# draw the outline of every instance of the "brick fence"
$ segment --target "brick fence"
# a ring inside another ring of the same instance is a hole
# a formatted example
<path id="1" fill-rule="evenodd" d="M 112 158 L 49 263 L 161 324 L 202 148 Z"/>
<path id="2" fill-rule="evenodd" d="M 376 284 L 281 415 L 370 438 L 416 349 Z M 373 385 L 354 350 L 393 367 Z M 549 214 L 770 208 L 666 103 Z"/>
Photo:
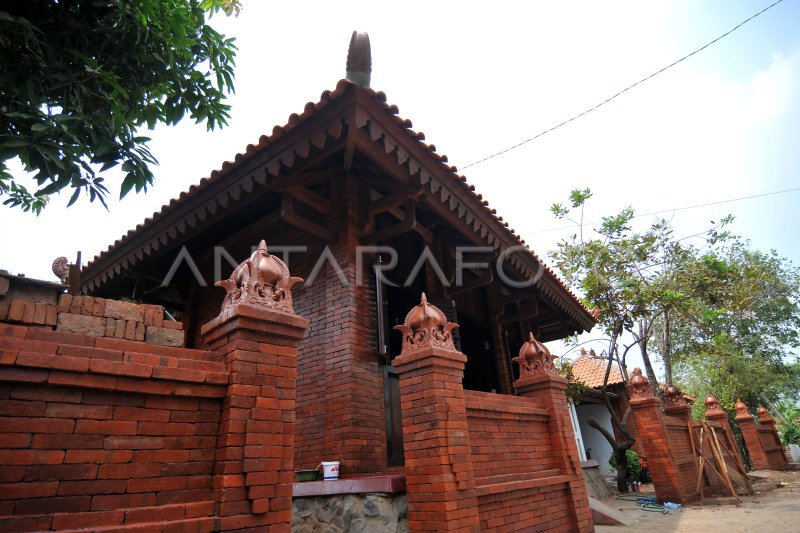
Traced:
<path id="1" fill-rule="evenodd" d="M 464 391 L 462 377 L 466 356 L 454 348 L 450 332 L 454 327 L 435 306 L 428 304 L 423 295 L 422 302 L 409 313 L 400 329 L 403 334 L 403 351 L 392 363 L 399 373 L 407 474 L 409 528 L 414 531 L 593 531 L 591 513 L 567 406 L 565 379 L 556 375 L 547 349 L 532 338 L 523 347 L 517 360 L 521 368 L 521 377 L 516 384 L 521 397 Z"/>
<path id="2" fill-rule="evenodd" d="M 3 319 L 17 323 L 0 325 L 0 531 L 134 531 L 139 532 L 290 531 L 291 517 L 297 346 L 309 324 L 291 309 L 291 281 L 283 278 L 257 290 L 275 293 L 261 303 L 229 297 L 220 315 L 203 327 L 205 351 L 167 345 L 184 343 L 181 324 L 163 319 L 163 308 L 95 298 L 62 296 L 55 304 L 10 301 Z M 248 291 L 241 286 L 232 288 L 238 296 Z M 265 282 L 255 270 L 250 279 Z"/>
<path id="3" fill-rule="evenodd" d="M 736 413 L 736 421 L 740 428 L 754 469 L 785 470 L 788 465 L 774 422 L 768 411 L 761 405 L 758 409 L 758 425 L 750 412 L 748 406 L 739 399 L 735 405 Z"/>

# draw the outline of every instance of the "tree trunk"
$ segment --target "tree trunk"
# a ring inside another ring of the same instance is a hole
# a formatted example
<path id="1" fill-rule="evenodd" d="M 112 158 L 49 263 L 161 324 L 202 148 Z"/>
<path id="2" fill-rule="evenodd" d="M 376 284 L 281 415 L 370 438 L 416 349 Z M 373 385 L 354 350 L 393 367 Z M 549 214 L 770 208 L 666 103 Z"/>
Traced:
<path id="1" fill-rule="evenodd" d="M 671 358 L 671 343 L 670 320 L 670 311 L 666 310 L 664 313 L 664 330 L 663 335 L 664 339 L 662 353 L 666 377 L 666 383 L 672 383 L 673 377 Z"/>
<path id="2" fill-rule="evenodd" d="M 650 332 L 648 331 L 649 325 L 646 320 L 639 321 L 639 331 L 638 336 L 634 335 L 635 339 L 638 341 L 643 362 L 648 379 L 653 386 L 653 391 L 656 397 L 661 397 L 661 390 L 658 386 L 658 384 L 649 355 L 648 348 L 649 338 Z"/>
<path id="3" fill-rule="evenodd" d="M 618 492 L 623 493 L 628 492 L 629 488 L 627 480 L 627 457 L 626 453 L 628 448 L 623 448 L 621 447 L 614 450 L 617 465 L 616 478 L 617 488 Z"/>

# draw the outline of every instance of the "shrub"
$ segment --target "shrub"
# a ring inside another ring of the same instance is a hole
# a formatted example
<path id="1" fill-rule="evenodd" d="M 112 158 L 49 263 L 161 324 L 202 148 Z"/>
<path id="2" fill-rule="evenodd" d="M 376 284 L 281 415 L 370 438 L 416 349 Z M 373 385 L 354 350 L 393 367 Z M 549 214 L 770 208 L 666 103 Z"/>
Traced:
<path id="1" fill-rule="evenodd" d="M 629 483 L 640 480 L 641 473 L 643 468 L 643 462 L 646 466 L 646 461 L 637 454 L 634 450 L 629 449 L 626 451 L 627 473 L 627 477 L 626 481 Z M 609 460 L 609 466 L 616 472 L 617 466 L 616 455 L 613 452 Z"/>

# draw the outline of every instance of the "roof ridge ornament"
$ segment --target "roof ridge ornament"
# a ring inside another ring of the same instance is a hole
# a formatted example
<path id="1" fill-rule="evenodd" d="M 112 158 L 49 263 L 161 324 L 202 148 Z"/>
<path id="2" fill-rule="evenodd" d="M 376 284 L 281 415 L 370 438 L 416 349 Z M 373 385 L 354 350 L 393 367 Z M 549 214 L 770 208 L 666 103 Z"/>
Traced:
<path id="1" fill-rule="evenodd" d="M 238 265 L 227 280 L 218 281 L 214 284 L 224 288 L 227 293 L 223 301 L 221 313 L 238 305 L 243 304 L 272 309 L 294 314 L 293 303 L 291 289 L 295 284 L 302 282 L 302 278 L 291 276 L 288 268 L 283 261 L 267 252 L 267 246 L 265 240 L 261 240 L 258 247 L 249 258 Z"/>
<path id="2" fill-rule="evenodd" d="M 370 86 L 372 66 L 371 49 L 368 33 L 353 31 L 349 46 L 346 67 L 346 79 L 352 83 L 366 87 Z"/>

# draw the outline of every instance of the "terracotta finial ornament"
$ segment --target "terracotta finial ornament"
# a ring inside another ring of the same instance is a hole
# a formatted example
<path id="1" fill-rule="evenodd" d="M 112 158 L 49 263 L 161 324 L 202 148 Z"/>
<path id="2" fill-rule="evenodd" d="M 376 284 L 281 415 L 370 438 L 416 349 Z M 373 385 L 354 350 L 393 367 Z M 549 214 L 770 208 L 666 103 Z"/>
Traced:
<path id="1" fill-rule="evenodd" d="M 422 293 L 420 304 L 411 309 L 406 316 L 403 324 L 395 326 L 394 329 L 400 331 L 403 336 L 401 353 L 428 346 L 455 351 L 451 330 L 459 327 L 457 323 L 449 322 L 443 312 L 435 306 L 428 303 L 425 293 Z"/>
<path id="2" fill-rule="evenodd" d="M 746 416 L 750 416 L 748 405 L 741 400 L 742 399 L 738 399 L 734 406 L 735 411 L 737 417 Z"/>
<path id="3" fill-rule="evenodd" d="M 648 379 L 643 376 L 641 368 L 636 367 L 631 374 L 630 383 L 631 399 L 636 399 L 649 398 L 653 397 L 652 386 Z"/>
<path id="4" fill-rule="evenodd" d="M 713 394 L 709 393 L 706 397 L 704 401 L 706 408 L 706 417 L 710 414 L 724 414 L 724 413 L 717 398 Z"/>
<path id="5" fill-rule="evenodd" d="M 758 419 L 760 423 L 768 423 L 774 421 L 769 412 L 766 408 L 760 405 L 757 410 Z"/>
<path id="6" fill-rule="evenodd" d="M 681 390 L 678 387 L 671 383 L 669 383 L 666 387 L 664 391 L 664 398 L 666 406 L 669 407 L 683 406 L 687 405 L 686 401 Z"/>
<path id="7" fill-rule="evenodd" d="M 291 276 L 287 267 L 280 259 L 268 253 L 266 243 L 263 239 L 251 256 L 235 268 L 229 279 L 218 281 L 215 285 L 225 288 L 227 292 L 222 305 L 222 312 L 239 304 L 244 304 L 287 312 L 294 313 L 291 289 L 295 284 L 302 282 L 302 278 Z"/>
<path id="8" fill-rule="evenodd" d="M 368 87 L 370 86 L 372 66 L 371 49 L 368 33 L 353 31 L 348 51 L 346 70 L 346 79 L 356 84 Z"/>
<path id="9" fill-rule="evenodd" d="M 558 374 L 553 361 L 553 357 L 547 347 L 533 336 L 530 331 L 528 341 L 524 343 L 520 349 L 518 357 L 511 359 L 519 364 L 520 370 L 519 379 L 542 374 Z"/>

